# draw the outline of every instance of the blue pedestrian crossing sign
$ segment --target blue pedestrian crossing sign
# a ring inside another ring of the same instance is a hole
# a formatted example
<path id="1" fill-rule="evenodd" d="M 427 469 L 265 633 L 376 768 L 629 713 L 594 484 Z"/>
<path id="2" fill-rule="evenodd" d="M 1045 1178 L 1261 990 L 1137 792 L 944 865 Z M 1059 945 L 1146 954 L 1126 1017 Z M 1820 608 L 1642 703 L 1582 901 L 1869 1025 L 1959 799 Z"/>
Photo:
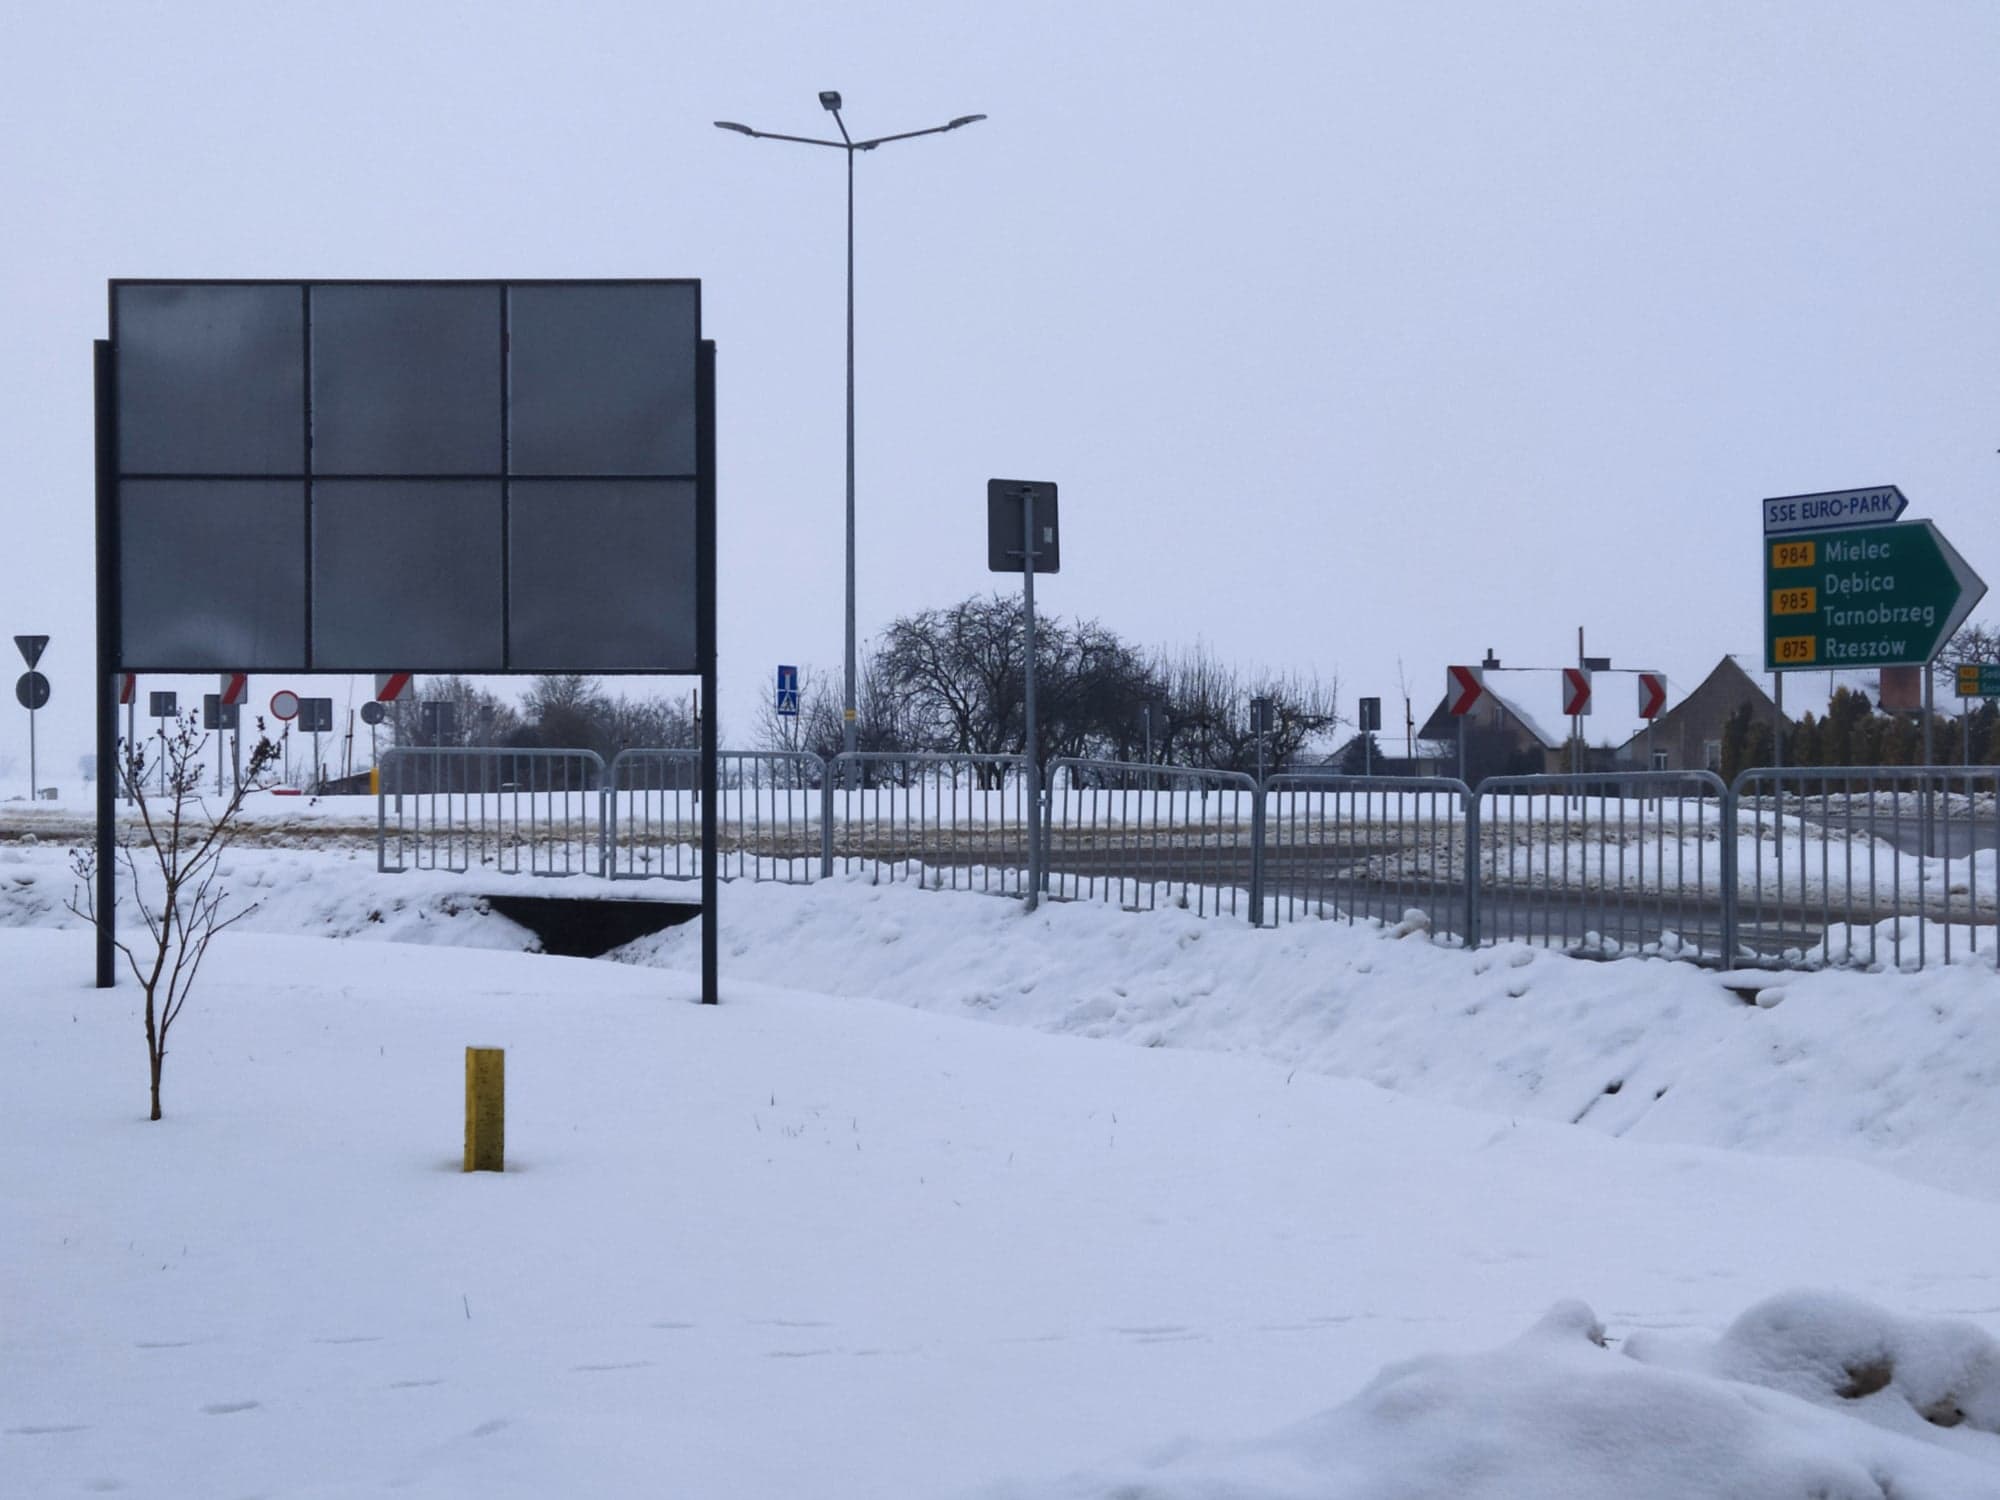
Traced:
<path id="1" fill-rule="evenodd" d="M 781 665 L 777 669 L 776 696 L 776 712 L 783 716 L 796 716 L 799 712 L 798 667 Z"/>

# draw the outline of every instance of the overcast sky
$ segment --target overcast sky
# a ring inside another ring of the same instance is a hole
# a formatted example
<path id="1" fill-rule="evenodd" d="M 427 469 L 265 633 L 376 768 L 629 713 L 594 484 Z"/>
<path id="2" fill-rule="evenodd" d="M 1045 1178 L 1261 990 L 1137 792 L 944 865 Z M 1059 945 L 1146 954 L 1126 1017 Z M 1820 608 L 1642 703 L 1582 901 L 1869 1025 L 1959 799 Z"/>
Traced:
<path id="1" fill-rule="evenodd" d="M 1044 610 L 1095 617 L 1144 645 L 1204 642 L 1229 659 L 1338 678 L 1343 706 L 1408 682 L 1421 721 L 1451 661 L 1567 662 L 1582 624 L 1592 652 L 1693 685 L 1725 650 L 1761 655 L 1759 498 L 1894 481 L 1989 579 L 2000 574 L 2000 4 L 1639 4 L 617 5 L 15 4 L 0 55 L 0 463 L 0 632 L 51 634 L 45 754 L 67 774 L 87 745 L 92 616 L 90 340 L 104 335 L 108 277 L 699 276 L 719 353 L 722 679 L 726 728 L 741 739 L 779 661 L 838 672 L 842 613 L 844 179 L 840 154 L 717 132 L 716 118 L 805 135 L 826 129 L 816 91 L 840 88 L 856 134 L 881 135 L 982 111 L 988 122 L 858 160 L 859 613 L 864 636 L 896 615 L 1015 581 L 984 572 L 984 481 L 998 474 L 1061 484 L 1064 571 L 1037 589 Z M 25 716 L 12 707 L 0 752 L 25 762 Z"/>

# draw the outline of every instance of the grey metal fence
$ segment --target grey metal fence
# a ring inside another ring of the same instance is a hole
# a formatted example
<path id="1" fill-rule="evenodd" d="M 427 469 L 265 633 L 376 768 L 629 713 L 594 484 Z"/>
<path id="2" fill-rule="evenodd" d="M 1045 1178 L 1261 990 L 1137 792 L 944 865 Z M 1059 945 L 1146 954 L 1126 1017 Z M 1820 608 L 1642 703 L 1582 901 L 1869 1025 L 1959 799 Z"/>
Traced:
<path id="1" fill-rule="evenodd" d="M 1145 910 L 1165 903 L 1272 924 L 1315 918 L 1398 921 L 1417 910 L 1433 934 L 1476 945 L 1516 941 L 1596 956 L 1655 955 L 1722 965 L 1914 967 L 1972 959 L 2000 963 L 2000 767 L 1859 767 L 1747 770 L 1729 788 L 1709 772 L 1638 772 L 1489 778 L 1475 789 L 1455 780 L 1278 773 L 1261 784 L 1243 773 L 1079 759 L 1053 761 L 1046 796 L 1024 756 L 862 752 L 825 761 L 805 752 L 721 753 L 719 878 L 804 883 L 841 871 L 1017 897 L 1049 896 Z M 699 751 L 628 749 L 607 766 L 587 750 L 400 748 L 382 757 L 377 833 L 378 869 L 688 879 L 700 876 Z"/>
<path id="2" fill-rule="evenodd" d="M 825 858 L 824 792 L 827 766 L 811 752 L 723 751 L 718 754 L 718 878 L 803 884 L 821 876 Z M 605 872 L 615 879 L 693 880 L 700 876 L 700 750 L 690 749 L 627 749 L 616 754 L 607 773 L 605 803 Z"/>
<path id="3" fill-rule="evenodd" d="M 378 870 L 391 873 L 412 870 L 471 871 L 546 876 L 595 875 L 603 869 L 603 761 L 589 750 L 397 747 L 385 752 L 380 761 L 377 839 Z"/>
<path id="4" fill-rule="evenodd" d="M 1100 900 L 1135 910 L 1152 909 L 1162 901 L 1204 914 L 1237 913 L 1248 901 L 1255 879 L 1257 784 L 1248 774 L 1121 762 L 1063 758 L 1049 765 L 1045 888 L 1052 899 Z"/>
<path id="5" fill-rule="evenodd" d="M 1030 762 L 1024 756 L 861 751 L 837 755 L 826 764 L 826 871 L 868 869 L 876 879 L 920 881 L 929 887 L 1024 896 L 1029 894 L 1036 797 Z"/>
<path id="6" fill-rule="evenodd" d="M 2000 953 L 1996 937 L 1996 848 L 2000 848 L 2000 767 L 1850 767 L 1749 769 L 1735 779 L 1737 962 L 1786 966 L 1854 965 L 1907 967 Z"/>
<path id="7" fill-rule="evenodd" d="M 1634 954 L 1723 962 L 1729 951 L 1729 798 L 1721 779 L 1705 770 L 1490 777 L 1473 792 L 1471 848 L 1477 877 L 1471 919 L 1475 943 L 1514 941 L 1606 957 Z"/>
<path id="8" fill-rule="evenodd" d="M 1356 777 L 1301 772 L 1273 775 L 1265 781 L 1264 846 L 1261 895 L 1264 920 L 1269 924 L 1313 918 L 1398 922 L 1418 911 L 1434 934 L 1467 935 L 1471 903 L 1466 840 L 1469 791 L 1463 782 L 1449 778 Z"/>

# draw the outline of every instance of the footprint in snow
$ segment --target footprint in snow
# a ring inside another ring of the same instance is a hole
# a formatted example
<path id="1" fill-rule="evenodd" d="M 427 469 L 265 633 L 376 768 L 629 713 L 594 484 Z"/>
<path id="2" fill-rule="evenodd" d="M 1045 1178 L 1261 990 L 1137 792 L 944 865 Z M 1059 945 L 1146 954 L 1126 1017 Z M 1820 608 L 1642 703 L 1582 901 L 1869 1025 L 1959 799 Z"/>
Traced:
<path id="1" fill-rule="evenodd" d="M 444 1384 L 441 1378 L 426 1378 L 424 1379 L 411 1379 L 394 1381 L 389 1384 L 388 1388 L 397 1390 L 433 1387 Z"/>
<path id="2" fill-rule="evenodd" d="M 262 1403 L 253 1399 L 249 1401 L 213 1403 L 201 1407 L 204 1414 L 217 1416 L 234 1414 L 260 1408 Z"/>
<path id="3" fill-rule="evenodd" d="M 91 1430 L 88 1424 L 39 1424 L 20 1426 L 6 1429 L 6 1435 L 31 1436 L 54 1435 Z"/>
<path id="4" fill-rule="evenodd" d="M 571 1367 L 571 1373 L 588 1373 L 626 1371 L 650 1367 L 654 1361 L 646 1360 L 636 1360 L 627 1362 L 583 1364 Z"/>
<path id="5" fill-rule="evenodd" d="M 382 1341 L 382 1336 L 364 1335 L 346 1336 L 320 1337 L 313 1340 L 315 1344 L 332 1345 L 342 1345 L 378 1342 Z"/>

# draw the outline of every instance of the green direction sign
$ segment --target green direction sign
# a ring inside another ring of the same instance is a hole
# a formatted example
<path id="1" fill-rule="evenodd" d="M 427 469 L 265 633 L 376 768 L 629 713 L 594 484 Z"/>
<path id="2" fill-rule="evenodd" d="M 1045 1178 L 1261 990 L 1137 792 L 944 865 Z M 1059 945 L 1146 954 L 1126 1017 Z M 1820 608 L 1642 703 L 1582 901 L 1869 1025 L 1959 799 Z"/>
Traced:
<path id="1" fill-rule="evenodd" d="M 1765 537 L 1766 669 L 1774 671 L 1928 664 L 1984 595 L 1985 585 L 1929 521 Z"/>
<path id="2" fill-rule="evenodd" d="M 1956 666 L 1954 673 L 1957 697 L 1964 698 L 2000 699 L 2000 663 L 1963 663 Z"/>

